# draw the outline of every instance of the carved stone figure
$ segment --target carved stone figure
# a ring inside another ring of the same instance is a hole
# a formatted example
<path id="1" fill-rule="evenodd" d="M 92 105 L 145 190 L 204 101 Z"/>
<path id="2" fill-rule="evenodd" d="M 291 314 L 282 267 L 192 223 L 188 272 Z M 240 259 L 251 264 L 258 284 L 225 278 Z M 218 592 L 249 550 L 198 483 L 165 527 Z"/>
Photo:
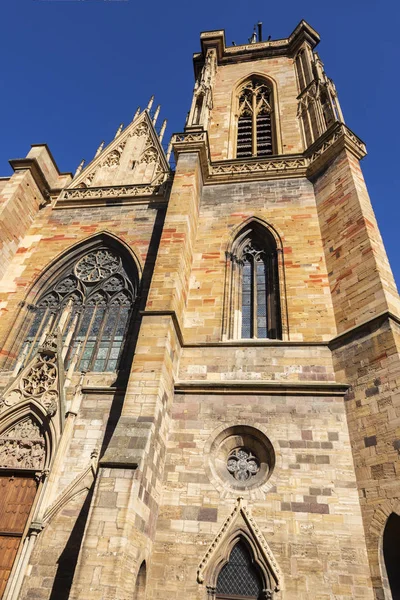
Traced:
<path id="1" fill-rule="evenodd" d="M 45 444 L 43 436 L 37 423 L 28 417 L 11 428 L 6 432 L 0 436 L 0 467 L 7 468 L 40 469 L 44 466 L 45 452 Z"/>

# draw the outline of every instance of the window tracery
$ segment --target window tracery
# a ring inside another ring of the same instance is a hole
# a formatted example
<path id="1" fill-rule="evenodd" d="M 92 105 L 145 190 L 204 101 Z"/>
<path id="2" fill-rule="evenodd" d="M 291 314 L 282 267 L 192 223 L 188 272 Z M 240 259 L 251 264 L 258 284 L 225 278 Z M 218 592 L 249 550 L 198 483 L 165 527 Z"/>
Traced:
<path id="1" fill-rule="evenodd" d="M 281 310 L 281 303 L 284 298 L 282 252 L 277 246 L 274 236 L 256 220 L 243 229 L 238 235 L 233 244 L 232 251 L 227 253 L 226 305 L 226 319 L 224 325 L 228 338 L 259 339 L 282 339 L 282 334 L 287 332 L 286 311 Z"/>
<path id="2" fill-rule="evenodd" d="M 258 458 L 251 453 L 251 451 L 246 448 L 237 448 L 230 453 L 227 462 L 227 470 L 237 481 L 246 481 L 259 472 L 260 468 Z"/>
<path id="3" fill-rule="evenodd" d="M 127 273 L 121 257 L 111 249 L 103 247 L 89 252 L 77 260 L 69 268 L 38 301 L 27 339 L 30 343 L 29 358 L 37 348 L 46 333 L 53 330 L 58 326 L 62 329 L 64 340 L 67 344 L 66 353 L 66 362 L 68 366 L 77 352 L 76 368 L 85 371 L 115 371 L 121 356 L 124 341 L 136 293 L 136 281 L 132 282 Z"/>
<path id="4" fill-rule="evenodd" d="M 239 99 L 237 134 L 237 158 L 245 158 L 255 156 L 261 157 L 273 154 L 273 147 L 272 114 L 273 110 L 272 101 L 272 91 L 269 85 L 264 81 L 259 78 L 253 78 L 245 84 L 240 92 Z"/>

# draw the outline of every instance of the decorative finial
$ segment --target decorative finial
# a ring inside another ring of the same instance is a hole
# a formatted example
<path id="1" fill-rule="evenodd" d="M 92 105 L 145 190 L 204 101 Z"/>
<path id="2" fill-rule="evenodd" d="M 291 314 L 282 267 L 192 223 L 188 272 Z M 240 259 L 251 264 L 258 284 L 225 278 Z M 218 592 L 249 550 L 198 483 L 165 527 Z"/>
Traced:
<path id="1" fill-rule="evenodd" d="M 171 155 L 172 149 L 172 139 L 169 143 L 166 154 L 166 159 L 168 163 L 169 163 Z"/>
<path id="2" fill-rule="evenodd" d="M 149 101 L 147 106 L 147 110 L 151 110 L 154 100 L 154 95 L 152 95 Z"/>
<path id="3" fill-rule="evenodd" d="M 85 161 L 85 159 L 83 159 L 79 164 L 75 172 L 74 177 L 77 177 L 79 175 L 83 168 Z"/>
<path id="4" fill-rule="evenodd" d="M 166 118 L 163 122 L 159 135 L 159 139 L 160 143 L 162 142 L 165 131 L 167 124 L 167 120 Z"/>
<path id="5" fill-rule="evenodd" d="M 95 157 L 93 158 L 97 158 L 102 151 L 104 147 L 105 142 L 103 141 L 102 141 L 95 154 Z"/>
<path id="6" fill-rule="evenodd" d="M 162 106 L 158 105 L 154 114 L 152 122 L 155 127 L 158 118 L 161 107 Z"/>
<path id="7" fill-rule="evenodd" d="M 137 109 L 133 118 L 133 121 L 138 117 L 141 111 L 140 107 L 140 105 Z"/>
<path id="8" fill-rule="evenodd" d="M 121 123 L 115 135 L 114 139 L 119 136 L 122 131 L 124 125 L 125 124 Z"/>

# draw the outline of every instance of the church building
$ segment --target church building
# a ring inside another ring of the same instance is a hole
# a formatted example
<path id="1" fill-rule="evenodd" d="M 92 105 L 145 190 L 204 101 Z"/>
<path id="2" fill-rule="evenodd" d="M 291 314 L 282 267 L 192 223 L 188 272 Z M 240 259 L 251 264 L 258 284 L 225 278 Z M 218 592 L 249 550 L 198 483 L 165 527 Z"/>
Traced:
<path id="1" fill-rule="evenodd" d="M 262 39 L 261 24 L 247 44 L 226 46 L 224 30 L 202 32 L 199 51 L 194 56 L 194 92 L 184 132 L 173 134 L 167 153 L 162 144 L 166 124 L 157 125 L 159 109 L 150 101 L 108 145 L 102 144 L 89 164 L 81 163 L 74 175 L 60 172 L 46 144 L 33 145 L 25 158 L 9 160 L 14 174 L 0 179 L 0 599 L 5 600 L 400 600 L 400 305 L 397 290 L 359 164 L 367 148 L 345 123 L 336 90 L 316 50 L 320 35 L 303 20 L 286 39 Z M 173 151 L 176 167 L 169 166 Z"/>

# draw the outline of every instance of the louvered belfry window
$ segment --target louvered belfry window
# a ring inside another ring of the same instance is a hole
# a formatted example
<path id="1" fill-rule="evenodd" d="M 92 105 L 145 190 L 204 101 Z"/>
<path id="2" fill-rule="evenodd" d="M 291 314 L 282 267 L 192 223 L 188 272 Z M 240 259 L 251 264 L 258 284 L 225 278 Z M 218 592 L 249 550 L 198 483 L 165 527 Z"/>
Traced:
<path id="1" fill-rule="evenodd" d="M 237 135 L 237 158 L 249 158 L 254 156 L 263 157 L 273 154 L 272 108 L 272 90 L 265 82 L 257 78 L 253 78 L 242 87 L 239 97 L 238 124 Z"/>
<path id="2" fill-rule="evenodd" d="M 263 587 L 261 577 L 251 558 L 250 552 L 246 545 L 243 541 L 239 541 L 234 547 L 231 552 L 228 563 L 223 567 L 218 577 L 216 595 L 217 598 L 252 598 L 256 599 L 260 597 Z"/>
<path id="3" fill-rule="evenodd" d="M 75 359 L 77 369 L 83 371 L 114 371 L 118 368 L 136 293 L 136 283 L 128 275 L 122 259 L 113 249 L 101 247 L 85 254 L 77 259 L 40 298 L 35 308 L 35 314 L 29 330 L 27 339 L 30 343 L 29 356 L 32 356 L 46 332 L 53 330 L 58 326 L 62 327 L 66 362 L 67 366 Z"/>

